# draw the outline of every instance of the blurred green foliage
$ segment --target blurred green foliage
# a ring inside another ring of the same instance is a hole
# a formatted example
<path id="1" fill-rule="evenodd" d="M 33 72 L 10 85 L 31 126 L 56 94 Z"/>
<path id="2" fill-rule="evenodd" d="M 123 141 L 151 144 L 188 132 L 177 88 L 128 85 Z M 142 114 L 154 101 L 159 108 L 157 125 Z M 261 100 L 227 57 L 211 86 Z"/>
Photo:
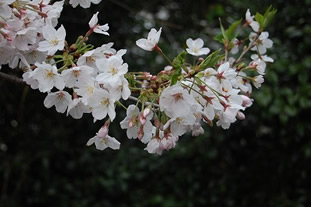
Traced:
<path id="1" fill-rule="evenodd" d="M 22 86 L 0 80 L 0 206 L 8 207 L 27 206 L 71 206 L 84 207 L 88 206 L 101 207 L 119 206 L 148 207 L 156 206 L 169 207 L 225 206 L 254 207 L 307 207 L 311 205 L 311 124 L 310 120 L 311 94 L 311 55 L 309 51 L 311 44 L 310 0 L 294 1 L 254 1 L 238 0 L 220 1 L 160 0 L 148 1 L 138 0 L 134 1 L 126 0 L 119 1 L 103 0 L 102 4 L 92 6 L 89 10 L 65 8 L 60 22 L 67 28 L 67 37 L 74 37 L 68 41 L 74 42 L 75 35 L 85 33 L 88 29 L 87 23 L 94 12 L 100 11 L 100 22 L 109 22 L 111 37 L 96 36 L 89 40 L 97 45 L 111 41 L 115 42 L 115 49 L 126 48 L 128 52 L 125 58 L 132 70 L 144 70 L 155 72 L 164 66 L 165 62 L 156 54 L 143 51 L 135 46 L 135 41 L 148 33 L 151 27 L 163 27 L 163 35 L 160 43 L 162 48 L 171 58 L 183 50 L 186 38 L 203 38 L 207 46 L 215 50 L 219 45 L 212 40 L 219 32 L 219 16 L 225 26 L 244 16 L 248 7 L 252 13 L 263 12 L 271 4 L 278 12 L 268 29 L 275 46 L 269 53 L 275 61 L 272 65 L 268 65 L 266 78 L 262 88 L 254 92 L 254 105 L 246 111 L 246 121 L 234 123 L 229 130 L 206 127 L 204 135 L 197 138 L 184 136 L 180 140 L 175 149 L 160 156 L 151 155 L 143 151 L 144 145 L 135 140 L 128 140 L 117 123 L 123 118 L 121 114 L 110 128 L 111 133 L 122 143 L 120 151 L 106 150 L 102 152 L 85 146 L 88 139 L 94 135 L 103 123 L 94 123 L 89 115 L 79 121 L 58 113 L 53 109 L 47 109 L 42 105 L 45 95 Z M 15 72 L 4 67 L 3 71 L 10 73 Z"/>

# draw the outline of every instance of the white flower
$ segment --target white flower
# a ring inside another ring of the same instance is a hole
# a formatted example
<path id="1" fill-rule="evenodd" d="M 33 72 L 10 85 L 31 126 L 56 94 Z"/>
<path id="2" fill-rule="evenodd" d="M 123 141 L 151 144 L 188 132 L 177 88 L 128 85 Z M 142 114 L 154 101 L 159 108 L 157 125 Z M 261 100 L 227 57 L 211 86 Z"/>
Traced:
<path id="1" fill-rule="evenodd" d="M 56 111 L 60 113 L 64 113 L 66 110 L 68 106 L 72 100 L 70 95 L 68 92 L 64 91 L 57 91 L 59 92 L 49 93 L 47 96 L 44 101 L 44 105 L 46 108 L 50 108 L 54 105 L 55 105 Z"/>
<path id="2" fill-rule="evenodd" d="M 140 138 L 143 143 L 148 143 L 152 137 L 154 128 L 150 120 L 152 119 L 154 113 L 150 112 L 145 118 L 145 122 L 142 126 L 140 119 L 140 117 L 141 113 L 140 113 L 138 108 L 134 105 L 130 105 L 127 110 L 127 115 L 124 120 L 120 121 L 120 125 L 122 129 L 127 129 L 127 137 L 130 139 L 134 138 L 135 139 L 139 137 L 139 132 L 143 135 Z"/>
<path id="3" fill-rule="evenodd" d="M 152 51 L 157 45 L 158 44 L 162 29 L 161 27 L 158 32 L 156 29 L 152 28 L 148 35 L 147 39 L 145 39 L 143 38 L 136 41 L 136 45 L 141 48 L 148 51 Z"/>
<path id="4" fill-rule="evenodd" d="M 127 79 L 122 76 L 119 82 L 121 83 L 117 85 L 105 84 L 105 88 L 109 89 L 108 90 L 112 95 L 115 100 L 119 100 L 122 97 L 123 100 L 127 100 L 131 94 L 131 92 L 128 86 L 128 82 Z"/>
<path id="5" fill-rule="evenodd" d="M 57 50 L 62 50 L 64 47 L 64 45 L 66 33 L 65 29 L 62 24 L 61 26 L 56 32 L 56 29 L 50 25 L 48 24 L 42 29 L 43 33 L 43 37 L 46 40 L 39 43 L 39 46 L 37 50 L 44 52 L 47 51 L 48 53 L 48 55 L 53 55 L 55 54 Z"/>
<path id="6" fill-rule="evenodd" d="M 160 139 L 156 138 L 152 138 L 154 139 L 150 139 L 152 140 L 149 142 L 144 150 L 148 151 L 148 153 L 152 154 L 156 154 L 155 153 L 159 155 L 161 155 L 163 150 L 163 149 L 160 148 Z"/>
<path id="7" fill-rule="evenodd" d="M 114 150 L 116 150 L 120 148 L 120 142 L 118 142 L 115 138 L 108 135 L 108 130 L 107 126 L 104 125 L 99 131 L 95 136 L 88 140 L 87 144 L 85 145 L 89 146 L 95 143 L 96 149 L 101 150 L 103 150 L 109 147 L 110 148 Z"/>
<path id="8" fill-rule="evenodd" d="M 166 129 L 168 124 L 169 126 L 170 124 L 170 129 L 171 133 L 175 136 L 181 136 L 185 133 L 186 133 L 190 126 L 194 124 L 196 120 L 195 116 L 193 114 L 189 113 L 188 115 L 174 118 L 170 119 L 164 126 L 163 128 Z"/>
<path id="9" fill-rule="evenodd" d="M 94 70 L 94 69 L 88 66 L 77 66 L 63 71 L 61 75 L 61 76 L 65 82 L 66 86 L 70 88 L 74 87 L 78 81 L 78 80 L 82 78 L 86 79 L 91 78 L 90 74 L 92 74 Z"/>
<path id="10" fill-rule="evenodd" d="M 250 49 L 253 51 L 257 51 L 258 49 L 259 54 L 262 55 L 266 53 L 267 49 L 267 48 L 271 48 L 273 45 L 273 41 L 269 39 L 268 40 L 269 34 L 268 32 L 262 32 L 258 38 L 258 39 L 255 46 Z M 252 32 L 249 37 L 250 37 L 250 41 L 253 41 L 255 37 L 257 34 Z"/>
<path id="11" fill-rule="evenodd" d="M 20 30 L 21 31 L 16 32 L 15 36 L 12 42 L 13 45 L 19 50 L 25 51 L 29 50 L 32 45 L 36 43 L 37 35 L 37 33 L 36 28 L 30 27 L 28 27 L 28 28 Z"/>
<path id="12" fill-rule="evenodd" d="M 109 29 L 109 28 L 108 24 L 102 25 L 97 24 L 98 22 L 98 13 L 100 12 L 96 12 L 92 17 L 90 21 L 89 22 L 89 26 L 92 31 L 96 33 L 107 35 L 109 35 L 109 33 L 107 32 Z"/>
<path id="13" fill-rule="evenodd" d="M 1 17 L 5 18 L 9 18 L 12 14 L 12 9 L 8 6 L 16 0 L 0 0 L 0 11 Z"/>
<path id="14" fill-rule="evenodd" d="M 44 63 L 40 64 L 41 63 L 37 63 L 35 64 L 37 67 L 32 74 L 31 77 L 39 82 L 39 88 L 40 92 L 45 92 L 49 91 L 54 87 L 58 88 L 56 89 L 62 90 L 65 86 L 65 84 L 63 80 L 60 76 L 60 75 L 57 71 L 57 70 L 56 66 L 53 66 L 49 64 Z"/>
<path id="15" fill-rule="evenodd" d="M 90 111 L 89 107 L 84 104 L 83 103 L 81 98 L 75 98 L 68 106 L 67 115 L 67 117 L 69 113 L 74 119 L 78 119 L 82 118 L 84 112 L 85 113 L 89 113 Z"/>
<path id="16" fill-rule="evenodd" d="M 116 115 L 114 103 L 115 102 L 112 98 L 111 94 L 105 90 L 103 89 L 95 89 L 95 92 L 89 97 L 88 102 L 87 100 L 88 105 L 92 107 L 92 114 L 95 119 L 100 120 L 104 119 L 107 115 L 108 114 L 111 120 L 112 121 L 113 121 Z"/>
<path id="17" fill-rule="evenodd" d="M 253 20 L 254 16 L 251 16 L 251 14 L 249 10 L 250 9 L 248 9 L 245 16 L 247 24 L 251 26 L 252 29 L 256 32 L 260 31 L 259 30 L 259 24 L 258 22 Z"/>
<path id="18" fill-rule="evenodd" d="M 168 88 L 164 89 L 160 97 L 159 103 L 160 107 L 160 110 L 165 112 L 170 118 L 175 118 L 189 115 L 189 113 L 193 112 L 196 107 L 197 102 L 196 101 L 189 93 L 186 89 L 182 88 L 179 84 L 175 84 L 175 85 L 167 87 Z"/>
<path id="19" fill-rule="evenodd" d="M 264 79 L 262 75 L 257 75 L 259 76 L 255 76 L 252 80 L 254 85 L 257 89 L 260 87 L 261 87 L 261 85 L 264 81 Z"/>
<path id="20" fill-rule="evenodd" d="M 92 78 L 80 78 L 76 84 L 77 89 L 74 91 L 80 96 L 82 96 L 82 102 L 86 105 L 88 105 L 88 99 L 92 96 L 94 92 L 96 87 L 95 86 L 95 80 Z"/>
<path id="21" fill-rule="evenodd" d="M 251 54 L 251 59 L 254 60 L 250 63 L 250 67 L 251 67 L 257 70 L 257 71 L 260 75 L 264 75 L 265 73 L 266 66 L 266 62 L 274 62 L 274 60 L 270 57 L 266 55 L 258 56 L 257 54 L 253 54 L 252 56 Z"/>
<path id="22" fill-rule="evenodd" d="M 110 57 L 107 61 L 99 61 L 97 65 L 97 67 L 104 73 L 100 73 L 96 78 L 97 82 L 101 84 L 108 83 L 114 85 L 120 85 L 120 84 L 122 81 L 123 75 L 127 73 L 128 69 L 128 67 L 127 63 L 123 63 L 123 60 L 117 57 L 113 56 L 114 57 Z"/>
<path id="23" fill-rule="evenodd" d="M 22 76 L 24 81 L 33 89 L 38 89 L 39 87 L 39 82 L 35 79 L 31 77 L 33 72 L 33 71 L 30 70 L 30 71 L 25 72 Z"/>
<path id="24" fill-rule="evenodd" d="M 204 43 L 202 39 L 198 38 L 195 40 L 194 40 L 190 38 L 186 40 L 186 43 L 188 47 L 186 50 L 188 53 L 194 56 L 196 56 L 207 55 L 210 51 L 210 49 L 208 48 L 203 48 Z"/>
<path id="25" fill-rule="evenodd" d="M 72 6 L 74 8 L 78 6 L 79 5 L 83 8 L 89 8 L 91 5 L 91 3 L 96 4 L 100 3 L 102 1 L 100 0 L 70 0 L 69 2 Z"/>
<path id="26" fill-rule="evenodd" d="M 235 54 L 239 52 L 239 47 L 241 43 L 241 41 L 239 41 L 236 37 L 233 41 L 234 45 L 231 49 L 230 52 L 231 54 Z"/>
<path id="27" fill-rule="evenodd" d="M 167 150 L 167 151 L 175 147 L 176 145 L 176 143 L 179 139 L 179 137 L 175 135 L 174 135 L 171 133 L 168 134 L 161 139 L 160 146 L 159 145 L 160 150 Z"/>

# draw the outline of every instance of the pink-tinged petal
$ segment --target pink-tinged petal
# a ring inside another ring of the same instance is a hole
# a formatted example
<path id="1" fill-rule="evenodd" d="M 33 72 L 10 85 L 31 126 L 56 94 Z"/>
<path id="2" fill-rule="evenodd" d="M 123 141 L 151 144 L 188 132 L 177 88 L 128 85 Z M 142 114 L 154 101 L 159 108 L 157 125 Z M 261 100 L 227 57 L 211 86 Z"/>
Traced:
<path id="1" fill-rule="evenodd" d="M 95 26 L 98 22 L 98 13 L 100 12 L 96 12 L 92 17 L 90 21 L 89 22 L 89 27 L 91 28 Z"/>
<path id="2" fill-rule="evenodd" d="M 108 147 L 109 147 L 114 150 L 116 150 L 120 149 L 120 142 L 115 139 L 114 137 L 109 137 L 111 136 L 107 135 L 108 141 Z"/>
<path id="3" fill-rule="evenodd" d="M 44 100 L 44 106 L 47 108 L 51 108 L 54 104 L 55 106 L 56 101 L 56 97 L 55 94 L 48 94 Z"/>
<path id="4" fill-rule="evenodd" d="M 104 140 L 100 139 L 97 137 L 95 141 L 95 143 L 96 149 L 101 150 L 103 150 L 107 148 L 108 147 L 105 142 Z"/>
<path id="5" fill-rule="evenodd" d="M 90 138 L 86 144 L 88 146 L 89 146 L 95 143 L 95 141 L 97 137 L 95 136 L 91 138 Z"/>

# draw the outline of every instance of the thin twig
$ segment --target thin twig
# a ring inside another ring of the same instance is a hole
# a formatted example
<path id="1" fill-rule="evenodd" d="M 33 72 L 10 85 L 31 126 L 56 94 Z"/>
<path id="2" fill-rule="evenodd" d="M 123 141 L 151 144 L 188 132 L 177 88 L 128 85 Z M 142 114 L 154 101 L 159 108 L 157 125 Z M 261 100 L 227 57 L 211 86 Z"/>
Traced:
<path id="1" fill-rule="evenodd" d="M 15 76 L 11 75 L 1 72 L 0 73 L 0 78 L 8 81 L 20 84 L 25 84 L 24 80 Z"/>
<path id="2" fill-rule="evenodd" d="M 238 59 L 237 59 L 233 62 L 231 66 L 233 66 L 238 63 L 240 62 L 240 61 L 244 56 L 256 43 L 259 37 L 259 34 L 257 34 L 257 35 L 253 42 L 250 43 L 248 47 L 244 50 L 243 51 Z"/>
<path id="3" fill-rule="evenodd" d="M 156 107 L 161 107 L 159 105 L 151 102 L 145 102 L 145 105 L 154 105 Z M 138 98 L 131 96 L 129 96 L 129 99 L 133 101 L 136 101 L 137 103 L 138 99 Z"/>

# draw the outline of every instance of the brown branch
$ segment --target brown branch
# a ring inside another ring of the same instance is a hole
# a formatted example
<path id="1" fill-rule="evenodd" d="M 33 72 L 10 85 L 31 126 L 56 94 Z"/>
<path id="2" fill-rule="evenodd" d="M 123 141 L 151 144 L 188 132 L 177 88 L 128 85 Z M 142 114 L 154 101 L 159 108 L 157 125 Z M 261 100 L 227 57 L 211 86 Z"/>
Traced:
<path id="1" fill-rule="evenodd" d="M 10 82 L 15 83 L 21 84 L 25 84 L 24 80 L 15 76 L 11 75 L 1 72 L 0 73 L 0 79 L 3 79 Z"/>

